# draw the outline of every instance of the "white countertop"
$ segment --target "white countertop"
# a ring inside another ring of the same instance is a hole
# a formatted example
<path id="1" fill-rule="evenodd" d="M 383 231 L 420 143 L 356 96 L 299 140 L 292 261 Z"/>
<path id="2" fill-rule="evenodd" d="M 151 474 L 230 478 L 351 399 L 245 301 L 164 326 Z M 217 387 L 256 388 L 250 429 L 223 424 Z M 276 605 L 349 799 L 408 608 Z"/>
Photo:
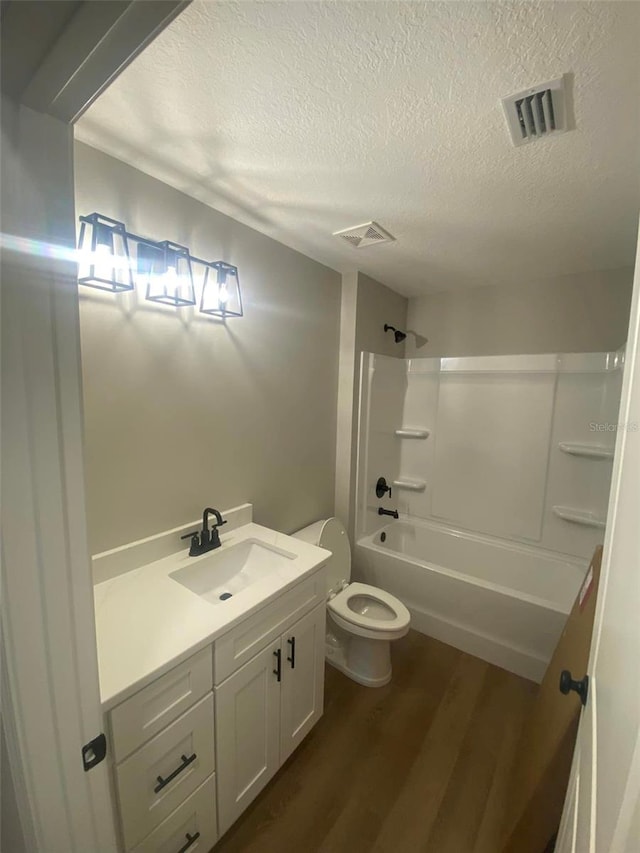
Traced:
<path id="1" fill-rule="evenodd" d="M 94 587 L 95 612 L 101 698 L 103 711 L 109 710 L 148 683 L 220 636 L 264 605 L 324 565 L 332 554 L 328 551 L 250 522 L 227 533 L 222 531 L 222 547 L 199 557 L 189 558 L 187 548 L 176 553 L 104 581 Z M 249 537 L 295 554 L 295 559 L 286 559 L 276 574 L 271 574 L 221 604 L 212 604 L 168 576 L 178 568 L 218 554 Z"/>

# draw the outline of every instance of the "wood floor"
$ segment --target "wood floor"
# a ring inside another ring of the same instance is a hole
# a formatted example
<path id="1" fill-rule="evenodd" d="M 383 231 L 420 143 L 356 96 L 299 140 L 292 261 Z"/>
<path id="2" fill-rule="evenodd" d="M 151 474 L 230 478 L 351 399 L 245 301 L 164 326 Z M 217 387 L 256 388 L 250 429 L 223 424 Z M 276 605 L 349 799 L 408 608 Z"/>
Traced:
<path id="1" fill-rule="evenodd" d="M 525 715 L 535 697 L 536 685 L 413 631 L 393 645 L 394 678 L 388 687 L 373 689 L 361 687 L 327 665 L 324 717 L 263 792 L 214 848 L 214 853 L 499 853 L 498 840 L 510 766 Z"/>

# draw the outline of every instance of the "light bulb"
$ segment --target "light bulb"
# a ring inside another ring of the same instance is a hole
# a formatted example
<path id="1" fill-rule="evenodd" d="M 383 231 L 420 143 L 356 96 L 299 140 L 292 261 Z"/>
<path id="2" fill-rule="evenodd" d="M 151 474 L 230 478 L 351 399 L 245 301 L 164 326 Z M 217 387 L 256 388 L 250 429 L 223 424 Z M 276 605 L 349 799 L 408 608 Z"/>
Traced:
<path id="1" fill-rule="evenodd" d="M 238 316 L 242 316 L 242 309 L 236 267 L 221 261 L 208 264 L 205 274 L 200 305 L 200 313 L 224 318 Z"/>
<path id="2" fill-rule="evenodd" d="M 78 244 L 78 284 L 115 293 L 134 289 L 133 273 L 128 245 L 128 237 L 124 223 L 104 217 L 97 213 L 80 217 L 81 226 Z"/>
<path id="3" fill-rule="evenodd" d="M 163 293 L 164 296 L 171 296 L 178 295 L 179 281 L 175 266 L 168 266 L 162 277 Z"/>
<path id="4" fill-rule="evenodd" d="M 110 279 L 114 277 L 113 264 L 113 253 L 112 248 L 109 244 L 99 242 L 96 246 L 94 259 L 95 273 L 95 277 L 101 279 Z"/>

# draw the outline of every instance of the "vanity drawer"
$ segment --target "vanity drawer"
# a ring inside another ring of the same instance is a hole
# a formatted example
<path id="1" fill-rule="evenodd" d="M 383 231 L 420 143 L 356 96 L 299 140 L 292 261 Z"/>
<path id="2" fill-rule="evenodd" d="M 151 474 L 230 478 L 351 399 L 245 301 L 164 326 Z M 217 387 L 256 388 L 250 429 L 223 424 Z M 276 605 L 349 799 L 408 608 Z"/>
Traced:
<path id="1" fill-rule="evenodd" d="M 276 600 L 264 607 L 218 639 L 214 645 L 215 675 L 214 679 L 216 686 L 220 683 L 272 641 L 280 636 L 288 625 L 326 599 L 326 584 L 324 571 L 320 571 L 293 587 Z"/>
<path id="2" fill-rule="evenodd" d="M 115 708 L 111 712 L 111 724 L 113 748 L 116 762 L 120 762 L 141 745 L 155 735 L 212 689 L 213 674 L 212 663 L 212 647 L 208 646 L 168 672 Z"/>
<path id="3" fill-rule="evenodd" d="M 217 841 L 215 776 L 210 776 L 197 790 L 138 845 L 130 853 L 188 853 L 208 853 Z"/>
<path id="4" fill-rule="evenodd" d="M 213 693 L 207 696 L 116 767 L 118 795 L 125 845 L 130 848 L 138 844 L 160 823 L 166 818 L 212 774 L 214 769 L 214 736 Z"/>

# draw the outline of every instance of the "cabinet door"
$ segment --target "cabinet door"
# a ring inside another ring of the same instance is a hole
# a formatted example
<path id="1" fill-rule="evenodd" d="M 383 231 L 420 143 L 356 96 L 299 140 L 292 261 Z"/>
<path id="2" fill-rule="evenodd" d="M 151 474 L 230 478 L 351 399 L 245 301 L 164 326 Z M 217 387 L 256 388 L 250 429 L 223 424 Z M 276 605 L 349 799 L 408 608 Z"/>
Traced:
<path id="1" fill-rule="evenodd" d="M 268 782 L 279 767 L 280 684 L 277 673 L 281 642 L 278 638 L 216 688 L 216 734 L 218 794 L 218 819 L 220 834 L 224 833 Z M 285 662 L 281 661 L 282 673 Z"/>
<path id="2" fill-rule="evenodd" d="M 324 603 L 300 619 L 282 637 L 283 672 L 282 676 L 280 760 L 282 764 L 297 747 L 322 715 L 324 692 L 325 631 L 326 609 Z"/>

